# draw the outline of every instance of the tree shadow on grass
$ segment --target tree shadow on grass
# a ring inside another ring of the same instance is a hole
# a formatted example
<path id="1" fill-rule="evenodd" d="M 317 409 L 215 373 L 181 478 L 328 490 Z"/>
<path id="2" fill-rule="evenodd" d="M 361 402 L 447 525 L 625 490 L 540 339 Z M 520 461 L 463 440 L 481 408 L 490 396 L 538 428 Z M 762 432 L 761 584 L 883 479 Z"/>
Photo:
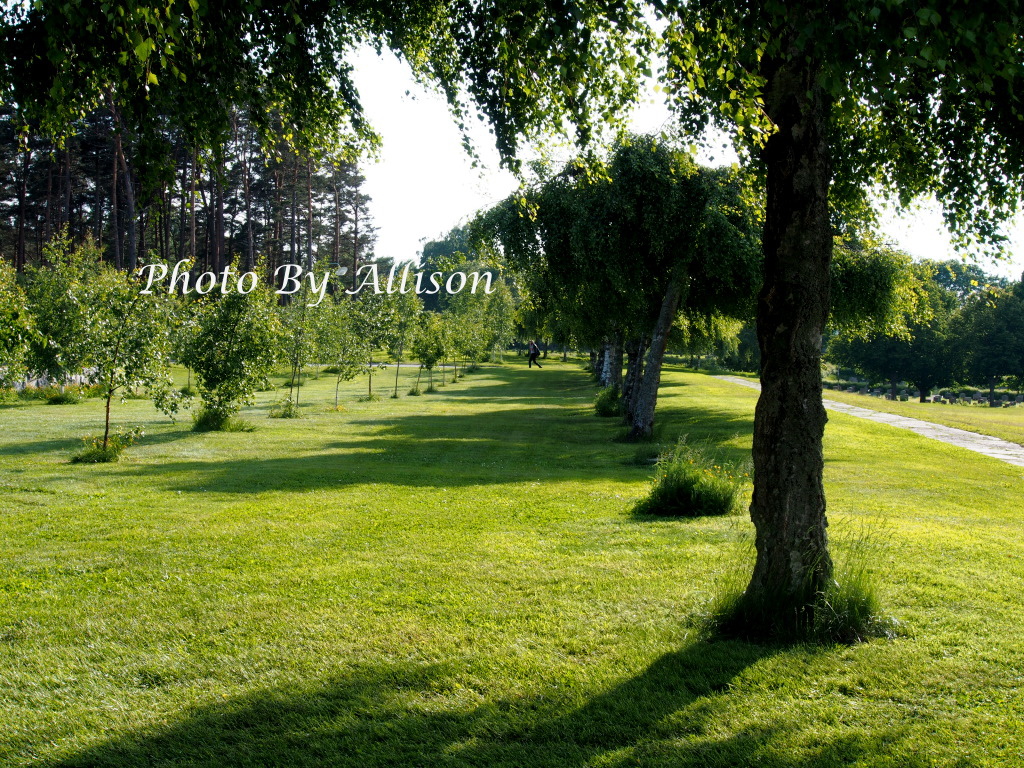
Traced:
<path id="1" fill-rule="evenodd" d="M 22 442 L 18 443 L 0 443 L 0 455 L 6 455 L 13 456 L 54 452 L 66 452 L 69 456 L 82 450 L 84 433 L 76 436 Z M 169 443 L 186 438 L 193 433 L 187 427 L 148 433 L 134 446 L 138 448 Z M 104 424 L 100 423 L 97 430 L 89 433 L 88 437 L 102 437 Z M 118 429 L 125 428 L 120 424 L 116 425 L 112 424 L 110 429 L 112 434 Z"/>
<path id="2" fill-rule="evenodd" d="M 600 479 L 637 480 L 637 468 L 626 461 L 637 451 L 637 445 L 612 443 L 610 437 L 619 428 L 602 419 L 582 417 L 575 409 L 540 406 L 484 412 L 395 416 L 352 421 L 348 439 L 336 432 L 314 434 L 302 445 L 303 453 L 265 457 L 235 454 L 229 459 L 162 460 L 149 463 L 142 461 L 110 470 L 149 482 L 161 483 L 174 491 L 244 493 L 324 489 L 371 482 L 405 486 L 451 488 L 525 482 Z M 670 445 L 680 433 L 718 445 L 751 430 L 748 418 L 699 407 L 676 407 L 664 413 Z M 721 456 L 739 465 L 750 454 L 747 447 L 722 444 Z"/>
<path id="3" fill-rule="evenodd" d="M 155 766 L 345 767 L 446 766 L 528 767 L 658 765 L 710 768 L 755 765 L 770 768 L 807 768 L 861 764 L 867 756 L 880 753 L 904 736 L 892 727 L 851 736 L 832 735 L 819 729 L 805 736 L 783 711 L 762 713 L 763 721 L 750 726 L 748 713 L 738 706 L 744 693 L 731 687 L 745 668 L 780 651 L 733 641 L 695 644 L 663 656 L 637 676 L 592 697 L 583 704 L 563 687 L 552 687 L 549 695 L 509 698 L 466 706 L 460 693 L 460 674 L 453 663 L 426 665 L 400 663 L 362 666 L 343 678 L 308 687 L 293 687 L 260 692 L 191 710 L 170 725 L 123 735 L 45 765 L 49 768 L 137 768 Z M 799 754 L 786 754 L 792 745 L 799 745 Z"/>

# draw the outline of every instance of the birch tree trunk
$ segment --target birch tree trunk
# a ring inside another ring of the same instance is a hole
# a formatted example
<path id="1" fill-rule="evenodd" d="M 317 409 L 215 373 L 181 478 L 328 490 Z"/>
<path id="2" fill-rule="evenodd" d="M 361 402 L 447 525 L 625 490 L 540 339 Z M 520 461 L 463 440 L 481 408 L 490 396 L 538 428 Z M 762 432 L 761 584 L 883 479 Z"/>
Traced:
<path id="1" fill-rule="evenodd" d="M 649 438 L 653 433 L 654 413 L 656 405 L 663 360 L 669 334 L 681 301 L 686 290 L 686 271 L 684 265 L 678 263 L 674 268 L 652 335 L 643 372 L 636 390 L 632 412 L 630 439 L 637 440 Z"/>

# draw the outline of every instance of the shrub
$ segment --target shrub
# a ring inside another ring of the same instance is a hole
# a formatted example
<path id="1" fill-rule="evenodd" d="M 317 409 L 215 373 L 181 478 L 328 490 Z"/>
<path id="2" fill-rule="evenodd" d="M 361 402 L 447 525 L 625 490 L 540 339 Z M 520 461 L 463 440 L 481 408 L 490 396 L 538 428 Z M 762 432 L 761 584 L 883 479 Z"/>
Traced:
<path id="1" fill-rule="evenodd" d="M 419 396 L 423 393 L 421 391 L 418 387 L 414 387 L 409 390 L 407 394 L 410 396 Z"/>
<path id="2" fill-rule="evenodd" d="M 71 463 L 104 463 L 117 461 L 124 450 L 134 444 L 145 435 L 142 426 L 137 426 L 127 430 L 118 430 L 108 435 L 107 447 L 103 448 L 103 436 L 83 439 L 85 446 L 81 452 L 72 456 Z"/>
<path id="3" fill-rule="evenodd" d="M 217 431 L 228 432 L 250 432 L 255 431 L 256 427 L 252 422 L 236 417 L 233 410 L 224 410 L 212 408 L 204 405 L 193 416 L 192 431 L 197 432 Z"/>
<path id="4" fill-rule="evenodd" d="M 604 388 L 598 393 L 594 405 L 596 415 L 600 417 L 612 417 L 621 416 L 623 412 L 623 405 L 621 395 L 621 388 L 617 385 Z"/>
<path id="5" fill-rule="evenodd" d="M 300 418 L 301 414 L 297 405 L 290 396 L 285 398 L 271 407 L 269 413 L 269 418 Z"/>
<path id="6" fill-rule="evenodd" d="M 634 514 L 685 517 L 694 517 L 727 514 L 733 509 L 742 477 L 722 464 L 719 458 L 705 445 L 688 445 L 683 437 L 673 449 L 659 457 L 654 485 L 648 497 L 640 501 L 634 509 Z"/>
<path id="7" fill-rule="evenodd" d="M 359 398 L 358 401 L 361 402 L 377 402 L 382 399 L 380 395 L 374 394 L 369 394 Z"/>
<path id="8" fill-rule="evenodd" d="M 24 387 L 18 394 L 19 398 L 26 401 L 39 400 L 47 400 L 51 397 L 59 393 L 59 389 L 50 385 L 41 387 L 31 386 Z"/>
<path id="9" fill-rule="evenodd" d="M 82 402 L 83 397 L 81 392 L 78 388 L 72 387 L 68 387 L 62 392 L 57 392 L 47 397 L 46 402 L 51 405 L 59 405 L 78 404 Z"/>

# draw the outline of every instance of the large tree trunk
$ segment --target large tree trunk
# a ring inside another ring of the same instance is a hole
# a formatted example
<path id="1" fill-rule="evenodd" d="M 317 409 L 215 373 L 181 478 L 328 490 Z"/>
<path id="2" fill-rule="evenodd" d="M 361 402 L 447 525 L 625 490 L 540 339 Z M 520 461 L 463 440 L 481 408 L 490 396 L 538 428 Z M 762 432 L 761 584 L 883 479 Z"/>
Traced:
<path id="1" fill-rule="evenodd" d="M 642 376 L 635 390 L 632 412 L 630 438 L 634 440 L 645 439 L 652 436 L 655 410 L 664 355 L 670 331 L 686 288 L 687 273 L 684 265 L 676 263 L 664 297 L 657 321 L 653 331 Z"/>
<path id="2" fill-rule="evenodd" d="M 827 197 L 831 174 L 827 134 L 829 103 L 816 78 L 816 67 L 800 56 L 769 71 L 765 108 L 779 129 L 768 141 L 763 154 L 767 172 L 766 219 L 764 233 L 765 274 L 757 308 L 757 331 L 761 355 L 761 394 L 756 407 L 753 444 L 754 486 L 750 515 L 756 528 L 756 565 L 746 594 L 750 605 L 766 609 L 765 618 L 774 625 L 807 620 L 814 597 L 832 580 L 833 565 L 827 547 L 822 441 L 827 416 L 823 407 L 820 362 L 823 329 L 829 308 L 829 268 L 832 252 L 832 236 Z"/>
<path id="3" fill-rule="evenodd" d="M 308 226 L 306 267 L 307 271 L 313 271 L 313 246 L 314 230 L 313 207 L 312 182 L 312 161 L 311 157 L 307 157 L 307 222 Z"/>
<path id="4" fill-rule="evenodd" d="M 194 148 L 191 169 L 191 186 L 189 200 L 190 222 L 189 256 L 191 264 L 191 268 L 195 268 L 197 242 L 196 229 L 197 224 L 196 219 L 196 206 L 198 167 L 198 149 Z"/>
<path id="5" fill-rule="evenodd" d="M 338 172 L 335 166 L 333 173 L 334 209 L 334 238 L 332 258 L 332 265 L 336 267 L 340 264 L 341 234 L 341 217 L 340 186 L 337 178 Z"/>
<path id="6" fill-rule="evenodd" d="M 224 160 L 222 156 L 218 162 L 217 170 L 214 174 L 212 193 L 214 204 L 214 211 L 212 251 L 212 257 L 213 271 L 219 273 L 227 265 L 227 259 L 225 251 L 225 223 L 224 190 L 222 182 L 225 172 Z"/>
<path id="7" fill-rule="evenodd" d="M 246 254 L 243 271 L 251 271 L 255 266 L 255 243 L 252 220 L 253 216 L 251 201 L 250 160 L 249 154 L 250 146 L 250 140 L 247 123 L 243 138 L 243 175 L 246 224 Z"/>
<path id="8" fill-rule="evenodd" d="M 352 267 L 352 290 L 354 293 L 357 289 L 357 278 L 359 263 L 359 206 L 357 201 L 353 207 L 353 244 Z"/>

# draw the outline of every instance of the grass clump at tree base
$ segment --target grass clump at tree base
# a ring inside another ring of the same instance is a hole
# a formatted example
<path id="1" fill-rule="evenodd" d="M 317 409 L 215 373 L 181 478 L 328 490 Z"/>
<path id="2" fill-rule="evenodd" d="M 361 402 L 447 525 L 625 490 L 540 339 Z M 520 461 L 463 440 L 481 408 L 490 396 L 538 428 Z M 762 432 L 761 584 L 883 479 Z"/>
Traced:
<path id="1" fill-rule="evenodd" d="M 298 405 L 291 397 L 287 397 L 270 408 L 269 415 L 270 418 L 301 418 L 301 414 Z"/>
<path id="2" fill-rule="evenodd" d="M 83 450 L 72 457 L 71 463 L 106 463 L 118 461 L 124 450 L 133 445 L 145 434 L 141 425 L 127 430 L 119 430 L 109 435 L 105 447 L 103 437 L 88 438 L 82 439 L 86 446 Z"/>
<path id="3" fill-rule="evenodd" d="M 192 432 L 209 432 L 213 431 L 230 432 L 252 432 L 255 428 L 250 422 L 236 417 L 230 412 L 225 412 L 220 410 L 204 407 L 194 414 L 193 419 Z"/>
<path id="4" fill-rule="evenodd" d="M 897 633 L 897 622 L 883 613 L 877 589 L 869 574 L 867 565 L 873 558 L 867 537 L 862 535 L 844 549 L 844 561 L 835 569 L 835 577 L 817 591 L 811 584 L 791 595 L 755 593 L 743 588 L 740 574 L 724 588 L 712 606 L 707 629 L 719 636 L 758 642 L 852 644 L 882 637 L 893 638 Z"/>
<path id="5" fill-rule="evenodd" d="M 742 478 L 729 467 L 721 463 L 721 459 L 705 445 L 689 445 L 683 436 L 674 448 L 658 458 L 655 483 L 648 496 L 640 501 L 633 509 L 634 514 L 679 517 L 697 517 L 723 515 L 733 511 Z"/>

